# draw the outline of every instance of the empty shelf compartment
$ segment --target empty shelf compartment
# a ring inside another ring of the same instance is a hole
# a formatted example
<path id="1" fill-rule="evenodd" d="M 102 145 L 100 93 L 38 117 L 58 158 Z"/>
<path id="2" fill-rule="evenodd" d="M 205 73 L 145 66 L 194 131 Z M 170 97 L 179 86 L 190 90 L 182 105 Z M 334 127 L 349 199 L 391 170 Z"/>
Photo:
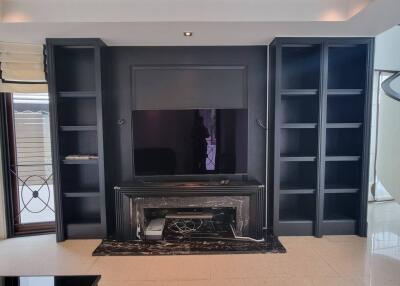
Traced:
<path id="1" fill-rule="evenodd" d="M 332 128 L 334 129 L 327 129 L 326 134 L 326 156 L 358 156 L 362 155 L 363 151 L 363 145 L 362 141 L 363 137 L 363 129 L 338 129 Z"/>
<path id="2" fill-rule="evenodd" d="M 319 108 L 318 97 L 314 96 L 305 96 L 287 97 L 283 96 L 281 100 L 281 117 L 282 123 L 314 123 L 318 122 L 318 112 Z"/>
<path id="3" fill-rule="evenodd" d="M 366 45 L 353 45 L 349 46 L 343 46 L 337 47 L 334 46 L 328 47 L 328 89 L 363 89 L 365 84 L 366 72 L 366 67 L 367 63 L 366 58 L 367 49 Z"/>
<path id="4" fill-rule="evenodd" d="M 281 129 L 280 155 L 285 157 L 300 156 L 316 156 L 318 152 L 318 134 L 317 129 Z"/>
<path id="5" fill-rule="evenodd" d="M 320 67 L 320 47 L 316 45 L 309 45 L 307 46 L 286 46 L 282 47 L 282 74 L 281 78 L 282 82 L 281 85 L 283 89 L 319 89 Z"/>
<path id="6" fill-rule="evenodd" d="M 67 190 L 76 189 L 99 189 L 99 173 L 97 164 L 77 165 L 61 165 L 61 174 L 60 172 L 62 186 Z"/>
<path id="7" fill-rule="evenodd" d="M 325 194 L 324 203 L 324 220 L 353 220 L 358 218 L 359 208 L 359 194 Z"/>
<path id="8" fill-rule="evenodd" d="M 304 161 L 306 162 L 280 162 L 280 189 L 315 189 L 317 186 L 317 175 L 316 162 L 310 162 Z"/>
<path id="9" fill-rule="evenodd" d="M 96 98 L 76 98 L 78 99 L 70 98 L 60 98 L 58 105 L 58 116 L 59 124 L 65 126 L 96 126 L 97 122 L 96 109 Z"/>
<path id="10" fill-rule="evenodd" d="M 56 63 L 55 61 L 56 74 L 61 75 L 57 77 L 56 82 L 57 88 L 59 92 L 86 91 L 95 91 L 95 52 L 94 48 L 82 47 L 83 48 L 62 46 L 55 48 L 55 53 Z"/>
<path id="11" fill-rule="evenodd" d="M 291 194 L 286 194 L 284 195 L 280 195 L 279 220 L 284 221 L 311 221 L 315 219 L 315 204 L 316 206 L 315 196 L 312 194 L 297 194 L 299 195 Z"/>
<path id="12" fill-rule="evenodd" d="M 330 161 L 325 163 L 325 189 L 351 188 L 360 188 L 361 182 L 361 161 Z"/>
<path id="13" fill-rule="evenodd" d="M 328 97 L 327 106 L 327 123 L 343 123 L 364 122 L 364 96 L 358 95 L 354 96 L 344 97 L 338 97 L 331 96 L 333 97 Z"/>
<path id="14" fill-rule="evenodd" d="M 63 212 L 65 221 L 68 223 L 72 223 L 76 224 L 83 223 L 100 223 L 100 201 L 99 197 L 68 197 L 63 199 L 64 201 Z"/>

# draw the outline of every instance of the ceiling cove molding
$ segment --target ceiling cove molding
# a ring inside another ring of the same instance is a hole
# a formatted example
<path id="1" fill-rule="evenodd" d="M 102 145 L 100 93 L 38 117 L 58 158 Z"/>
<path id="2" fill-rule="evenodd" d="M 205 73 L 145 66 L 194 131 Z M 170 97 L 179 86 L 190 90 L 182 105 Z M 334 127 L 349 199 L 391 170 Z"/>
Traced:
<path id="1" fill-rule="evenodd" d="M 0 23 L 0 39 L 7 42 L 28 43 L 44 43 L 46 38 L 81 38 L 96 37 L 100 38 L 110 46 L 184 46 L 267 45 L 276 37 L 373 37 L 400 23 L 399 22 L 400 0 L 374 0 L 368 2 L 367 6 L 346 21 L 293 21 L 294 17 L 287 21 L 282 20 L 278 21 L 227 21 L 223 17 L 217 21 L 170 21 L 166 22 L 158 21 L 139 21 L 135 22 L 129 21 L 109 22 L 100 21 L 96 22 L 83 21 L 75 22 L 41 22 L 22 22 L 6 22 Z M 294 2 L 310 3 L 314 1 L 325 2 L 331 2 L 337 0 L 286 0 Z M 8 5 L 12 2 L 23 2 L 50 1 L 48 0 L 7 0 Z M 192 37 L 183 37 L 184 30 L 194 32 Z M 146 0 L 152 3 L 156 1 L 172 2 L 177 0 Z M 347 3 L 358 3 L 362 0 L 347 0 Z M 255 0 L 229 0 L 236 3 L 243 1 L 257 1 Z M 51 0 L 55 3 L 77 1 Z M 100 3 L 107 3 L 112 0 L 95 0 Z M 29 19 L 28 15 L 20 15 L 22 19 Z M 43 14 L 50 9 L 41 9 Z M 260 1 L 279 1 L 277 0 L 256 0 Z M 136 3 L 140 0 L 128 0 Z M 90 0 L 79 0 L 85 3 Z M 194 0 L 178 0 L 188 2 Z M 215 2 L 228 0 L 212 0 Z"/>
<path id="2" fill-rule="evenodd" d="M 234 22 L 238 21 L 253 22 L 264 21 L 268 22 L 275 21 L 301 22 L 306 21 L 346 21 L 364 9 L 372 0 L 259 0 L 134 0 L 38 0 L 4 0 L 3 22 L 11 23 L 24 22 L 156 22 L 185 22 L 189 21 L 202 22 L 206 21 L 219 22 Z"/>

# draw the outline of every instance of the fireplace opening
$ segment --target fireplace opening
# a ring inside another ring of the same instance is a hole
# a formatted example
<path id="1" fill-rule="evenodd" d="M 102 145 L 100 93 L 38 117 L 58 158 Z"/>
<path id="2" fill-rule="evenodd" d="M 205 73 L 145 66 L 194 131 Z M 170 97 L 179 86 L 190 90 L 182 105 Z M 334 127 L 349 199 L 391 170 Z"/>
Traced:
<path id="1" fill-rule="evenodd" d="M 206 208 L 144 208 L 144 232 L 142 237 L 147 240 L 180 240 L 214 238 L 234 238 L 234 231 L 236 224 L 236 208 L 230 207 Z"/>

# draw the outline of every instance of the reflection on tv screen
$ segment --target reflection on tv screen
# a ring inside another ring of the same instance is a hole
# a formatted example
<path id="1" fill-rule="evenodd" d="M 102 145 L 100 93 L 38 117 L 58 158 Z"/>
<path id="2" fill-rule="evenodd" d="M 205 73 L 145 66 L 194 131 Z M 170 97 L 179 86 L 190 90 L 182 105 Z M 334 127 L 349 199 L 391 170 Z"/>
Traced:
<path id="1" fill-rule="evenodd" d="M 247 109 L 201 109 L 199 110 L 157 110 L 133 111 L 134 160 L 135 174 L 140 176 L 153 175 L 225 174 L 247 173 Z"/>

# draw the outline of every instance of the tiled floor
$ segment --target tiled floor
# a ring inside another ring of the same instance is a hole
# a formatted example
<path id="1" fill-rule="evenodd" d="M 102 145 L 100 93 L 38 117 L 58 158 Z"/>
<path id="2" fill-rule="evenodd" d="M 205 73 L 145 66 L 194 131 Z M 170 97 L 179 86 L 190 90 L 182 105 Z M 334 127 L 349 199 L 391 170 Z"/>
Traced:
<path id="1" fill-rule="evenodd" d="M 288 254 L 224 255 L 202 256 L 132 257 L 92 257 L 91 253 L 100 241 L 95 240 L 67 241 L 56 245 L 54 235 L 40 236 L 5 240 L 0 242 L 0 275 L 78 274 L 102 274 L 100 286 L 109 286 L 200 285 L 232 285 L 271 285 L 286 286 L 321 285 L 325 286 L 372 285 L 386 286 L 391 285 L 400 285 L 400 205 L 394 202 L 370 204 L 369 217 L 369 239 L 352 236 L 326 236 L 321 239 L 310 237 L 280 237 L 287 250 Z"/>

